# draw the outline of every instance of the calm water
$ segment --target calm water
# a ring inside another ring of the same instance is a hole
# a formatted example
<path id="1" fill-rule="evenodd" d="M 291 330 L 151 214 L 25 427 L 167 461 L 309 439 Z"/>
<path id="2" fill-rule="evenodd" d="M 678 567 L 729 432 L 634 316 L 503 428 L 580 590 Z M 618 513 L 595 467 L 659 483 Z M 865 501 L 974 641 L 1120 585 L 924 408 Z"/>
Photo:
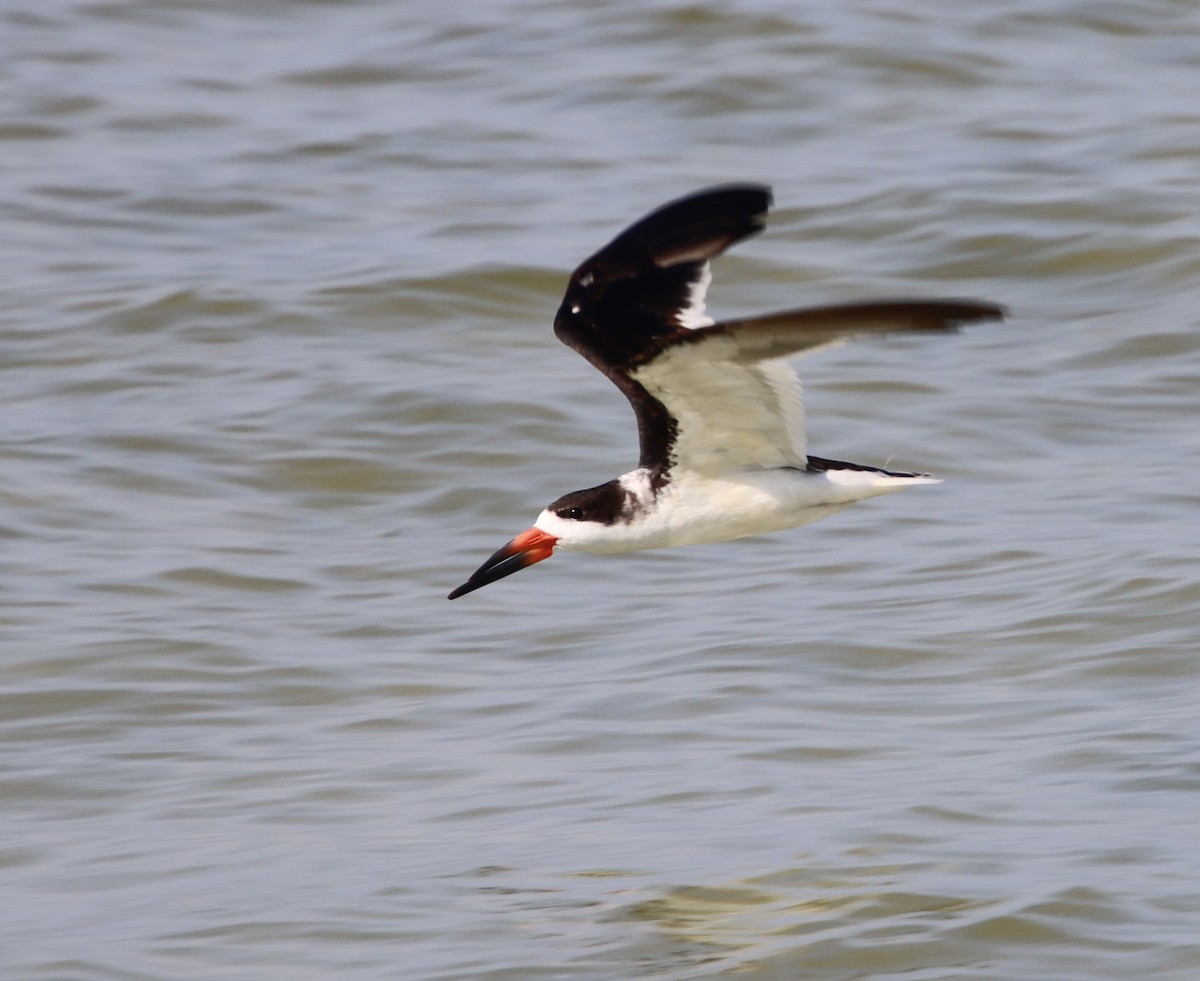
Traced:
<path id="1" fill-rule="evenodd" d="M 1200 443 L 1200 7 L 1188 1 L 805 4 L 768 0 L 692 2 L 266 2 L 9 0 L 0 7 L 0 393 L 4 456 L 1 481 L 0 974 L 25 981 L 226 979 L 1009 979 L 1193 981 L 1200 971 L 1200 525 L 1196 477 Z M 608 479 L 635 461 L 632 417 L 615 389 L 552 338 L 549 325 L 569 269 L 647 208 L 714 181 L 770 181 L 779 203 L 767 234 L 721 261 L 710 300 L 717 315 L 884 295 L 972 295 L 1007 303 L 1011 319 L 951 336 L 860 343 L 805 361 L 815 453 L 932 470 L 946 479 L 768 539 L 614 559 L 566 555 L 451 604 L 444 595 L 560 492 Z"/>

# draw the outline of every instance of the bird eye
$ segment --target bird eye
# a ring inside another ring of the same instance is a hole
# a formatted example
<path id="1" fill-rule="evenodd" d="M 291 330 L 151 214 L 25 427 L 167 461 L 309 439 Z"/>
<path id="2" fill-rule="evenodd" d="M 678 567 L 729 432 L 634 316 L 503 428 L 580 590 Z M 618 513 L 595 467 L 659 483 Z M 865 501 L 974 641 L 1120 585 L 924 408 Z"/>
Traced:
<path id="1" fill-rule="evenodd" d="M 579 507 L 570 507 L 563 516 L 571 520 L 582 520 L 584 515 L 583 509 Z"/>

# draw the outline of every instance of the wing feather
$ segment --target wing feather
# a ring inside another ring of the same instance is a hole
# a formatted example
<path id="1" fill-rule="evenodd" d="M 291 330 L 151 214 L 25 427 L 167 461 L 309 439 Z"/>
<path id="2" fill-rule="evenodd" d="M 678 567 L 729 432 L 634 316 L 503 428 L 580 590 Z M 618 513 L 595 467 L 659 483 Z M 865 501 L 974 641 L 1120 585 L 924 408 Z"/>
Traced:
<path id="1" fill-rule="evenodd" d="M 781 360 L 864 335 L 953 330 L 963 323 L 1001 317 L 1001 307 L 971 300 L 896 300 L 787 311 L 674 333 L 647 350 L 630 375 L 678 421 L 671 455 L 674 464 L 706 474 L 748 467 L 805 466 L 807 455 L 802 389 L 794 371 Z"/>
<path id="2" fill-rule="evenodd" d="M 950 330 L 973 321 L 1002 318 L 1002 307 L 969 299 L 880 301 L 803 309 L 715 323 L 705 313 L 705 293 L 711 277 L 709 262 L 737 241 L 761 232 L 771 201 L 770 189 L 754 183 L 715 187 L 672 202 L 641 219 L 584 262 L 573 273 L 555 320 L 555 334 L 610 378 L 628 398 L 637 415 L 642 465 L 662 481 L 673 464 L 710 474 L 740 467 L 805 466 L 807 456 L 802 395 L 798 377 L 782 360 L 865 334 Z"/>
<path id="3" fill-rule="evenodd" d="M 724 322 L 713 326 L 713 331 L 735 335 L 740 359 L 755 361 L 791 357 L 867 334 L 892 334 L 908 332 L 938 332 L 953 331 L 966 323 L 1003 318 L 1005 311 L 999 305 L 965 298 L 948 298 L 932 300 L 885 300 L 798 309 Z"/>

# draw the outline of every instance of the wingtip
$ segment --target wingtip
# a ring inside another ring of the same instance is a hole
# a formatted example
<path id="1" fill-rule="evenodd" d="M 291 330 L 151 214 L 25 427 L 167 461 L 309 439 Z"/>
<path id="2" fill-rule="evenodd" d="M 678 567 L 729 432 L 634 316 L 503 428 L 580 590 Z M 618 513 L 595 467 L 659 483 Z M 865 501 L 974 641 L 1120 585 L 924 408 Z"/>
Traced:
<path id="1" fill-rule="evenodd" d="M 1004 321 L 1008 314 L 1008 309 L 1003 305 L 988 301 L 964 297 L 951 299 L 943 302 L 949 304 L 957 304 L 959 309 L 952 311 L 947 318 L 957 323 L 969 323 L 983 321 Z"/>
<path id="2" fill-rule="evenodd" d="M 603 266 L 613 272 L 629 272 L 643 267 L 647 261 L 659 267 L 667 267 L 686 262 L 701 262 L 716 257 L 737 242 L 758 234 L 765 228 L 765 219 L 774 201 L 770 186 L 756 183 L 728 183 L 708 187 L 671 201 L 650 213 L 620 234 L 576 271 L 578 275 L 595 265 Z"/>

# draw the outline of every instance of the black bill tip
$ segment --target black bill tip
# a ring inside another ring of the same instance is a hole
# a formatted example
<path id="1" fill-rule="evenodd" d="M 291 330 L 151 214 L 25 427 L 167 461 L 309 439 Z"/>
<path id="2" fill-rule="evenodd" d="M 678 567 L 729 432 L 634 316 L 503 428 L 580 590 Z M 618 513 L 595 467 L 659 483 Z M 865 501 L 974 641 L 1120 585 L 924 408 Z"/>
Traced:
<path id="1" fill-rule="evenodd" d="M 498 550 L 472 574 L 467 581 L 449 593 L 447 599 L 452 600 L 521 570 L 550 556 L 558 540 L 556 536 L 551 535 L 536 528 L 530 528 Z"/>

